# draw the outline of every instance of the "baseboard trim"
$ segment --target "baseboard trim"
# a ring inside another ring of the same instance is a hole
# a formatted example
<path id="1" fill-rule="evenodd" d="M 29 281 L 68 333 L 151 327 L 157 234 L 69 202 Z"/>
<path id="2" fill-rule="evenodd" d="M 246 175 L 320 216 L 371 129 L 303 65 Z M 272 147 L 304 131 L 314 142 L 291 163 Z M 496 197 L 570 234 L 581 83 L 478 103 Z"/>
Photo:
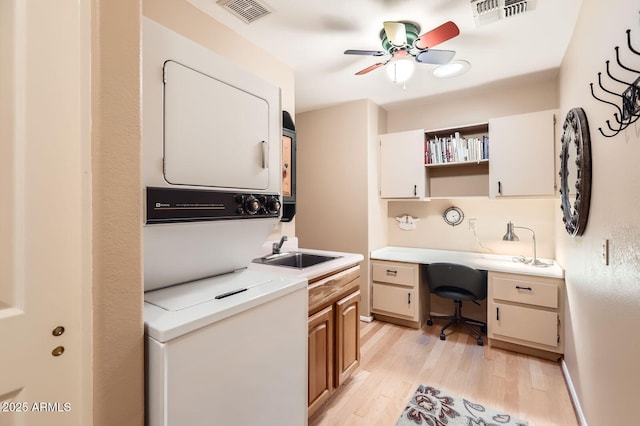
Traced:
<path id="1" fill-rule="evenodd" d="M 371 316 L 360 316 L 360 319 L 361 321 L 369 323 L 373 321 L 373 317 Z"/>
<path id="2" fill-rule="evenodd" d="M 567 385 L 578 420 L 581 426 L 588 426 L 581 407 L 580 403 L 568 370 L 566 363 L 564 359 L 562 359 L 561 365 L 564 378 Z"/>

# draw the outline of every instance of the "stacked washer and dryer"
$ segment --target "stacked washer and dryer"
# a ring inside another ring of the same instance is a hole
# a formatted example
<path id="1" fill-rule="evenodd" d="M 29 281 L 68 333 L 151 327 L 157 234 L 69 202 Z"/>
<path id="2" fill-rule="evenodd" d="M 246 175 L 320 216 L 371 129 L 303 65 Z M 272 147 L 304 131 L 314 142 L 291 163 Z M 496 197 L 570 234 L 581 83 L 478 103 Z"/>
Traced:
<path id="1" fill-rule="evenodd" d="M 245 269 L 252 259 L 262 254 L 262 246 L 281 218 L 281 110 L 279 89 L 203 47 L 143 17 L 143 187 L 146 196 L 145 223 L 143 231 L 145 304 L 147 424 L 152 425 L 305 425 L 307 421 L 307 280 Z"/>

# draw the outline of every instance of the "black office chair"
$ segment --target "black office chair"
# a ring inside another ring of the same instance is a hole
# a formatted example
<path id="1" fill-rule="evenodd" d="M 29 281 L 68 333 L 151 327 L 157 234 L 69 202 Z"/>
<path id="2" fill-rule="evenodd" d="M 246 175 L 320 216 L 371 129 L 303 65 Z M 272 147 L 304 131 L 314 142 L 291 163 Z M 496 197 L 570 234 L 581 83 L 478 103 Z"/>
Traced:
<path id="1" fill-rule="evenodd" d="M 453 325 L 462 324 L 476 337 L 478 345 L 483 346 L 482 332 L 486 332 L 486 323 L 461 316 L 462 301 L 471 301 L 479 305 L 477 301 L 487 298 L 487 271 L 479 270 L 463 265 L 448 263 L 433 263 L 426 266 L 426 279 L 431 292 L 441 297 L 454 300 L 455 306 L 455 314 L 448 316 L 431 316 L 427 322 L 429 326 L 433 325 L 433 319 L 447 319 L 451 320 L 441 329 L 440 340 L 446 340 L 445 330 Z M 479 331 L 470 325 L 480 326 Z"/>

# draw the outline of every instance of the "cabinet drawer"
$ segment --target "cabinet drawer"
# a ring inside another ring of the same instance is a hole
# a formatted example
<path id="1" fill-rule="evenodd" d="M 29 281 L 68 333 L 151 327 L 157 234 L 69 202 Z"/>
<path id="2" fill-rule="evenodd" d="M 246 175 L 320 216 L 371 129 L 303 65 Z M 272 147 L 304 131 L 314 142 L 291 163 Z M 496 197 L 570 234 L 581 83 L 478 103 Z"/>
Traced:
<path id="1" fill-rule="evenodd" d="M 495 299 L 545 307 L 554 308 L 558 308 L 558 285 L 554 283 L 548 283 L 494 276 L 491 282 L 493 295 L 493 299 Z"/>
<path id="2" fill-rule="evenodd" d="M 495 303 L 491 303 L 489 314 L 489 337 L 499 336 L 503 336 L 555 347 L 559 346 L 558 339 L 558 314 L 555 312 L 535 309 L 519 306 Z"/>
<path id="3" fill-rule="evenodd" d="M 309 308 L 309 313 L 312 314 L 329 304 L 333 303 L 340 298 L 360 288 L 360 267 L 356 266 L 311 283 L 308 286 Z"/>
<path id="4" fill-rule="evenodd" d="M 417 306 L 416 293 L 412 290 L 405 288 L 373 283 L 372 286 L 372 307 L 373 311 L 377 311 L 399 316 L 415 319 L 417 311 Z"/>
<path id="5" fill-rule="evenodd" d="M 372 281 L 383 282 L 412 287 L 416 286 L 418 282 L 418 265 L 414 264 L 408 264 L 393 262 L 372 262 Z"/>

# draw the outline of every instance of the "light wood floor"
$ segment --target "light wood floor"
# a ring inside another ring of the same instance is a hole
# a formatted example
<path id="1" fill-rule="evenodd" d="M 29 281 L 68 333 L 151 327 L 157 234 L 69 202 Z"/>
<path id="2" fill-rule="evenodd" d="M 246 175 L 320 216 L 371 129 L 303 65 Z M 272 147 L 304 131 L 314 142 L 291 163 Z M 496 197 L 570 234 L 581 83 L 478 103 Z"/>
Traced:
<path id="1" fill-rule="evenodd" d="M 485 346 L 477 346 L 476 341 L 461 330 L 448 336 L 446 342 L 439 339 L 440 328 L 437 323 L 431 327 L 425 325 L 421 331 L 381 322 L 374 321 L 370 323 L 361 322 L 361 366 L 352 376 L 309 421 L 310 426 L 340 425 L 393 426 L 413 393 L 419 384 L 426 384 L 528 421 L 530 426 L 572 426 L 578 424 L 559 363 L 540 359 L 504 350 L 489 347 L 485 336 Z"/>

